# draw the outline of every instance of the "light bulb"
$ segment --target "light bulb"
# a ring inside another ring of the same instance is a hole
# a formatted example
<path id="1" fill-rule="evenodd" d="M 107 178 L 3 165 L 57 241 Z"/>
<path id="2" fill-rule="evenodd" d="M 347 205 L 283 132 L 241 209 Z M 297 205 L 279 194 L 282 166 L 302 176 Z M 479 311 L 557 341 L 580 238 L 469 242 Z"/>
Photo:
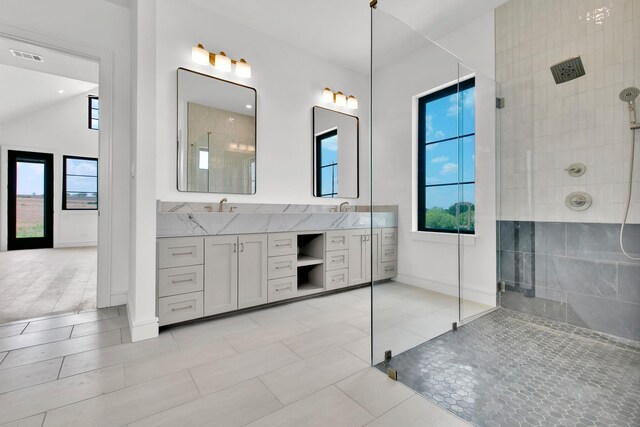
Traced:
<path id="1" fill-rule="evenodd" d="M 347 97 L 347 107 L 351 109 L 358 109 L 358 102 L 357 98 L 351 95 Z"/>
<path id="2" fill-rule="evenodd" d="M 335 103 L 339 106 L 346 106 L 347 102 L 346 97 L 342 92 L 337 92 L 335 95 Z"/>
<path id="3" fill-rule="evenodd" d="M 227 72 L 231 71 L 231 59 L 228 57 L 226 55 L 222 50 L 219 54 L 215 54 L 214 59 L 214 66 L 218 71 Z"/>
<path id="4" fill-rule="evenodd" d="M 196 63 L 202 65 L 207 65 L 209 62 L 209 53 L 208 51 L 204 49 L 202 44 L 198 44 L 197 46 L 192 47 L 192 60 Z"/>
<path id="5" fill-rule="evenodd" d="M 334 100 L 334 93 L 328 88 L 324 88 L 323 91 L 322 97 L 324 102 L 333 102 Z"/>
<path id="6" fill-rule="evenodd" d="M 247 63 L 245 59 L 241 59 L 237 62 L 236 63 L 236 67 L 235 71 L 238 76 L 246 78 L 251 78 L 252 75 L 251 70 L 251 66 Z"/>

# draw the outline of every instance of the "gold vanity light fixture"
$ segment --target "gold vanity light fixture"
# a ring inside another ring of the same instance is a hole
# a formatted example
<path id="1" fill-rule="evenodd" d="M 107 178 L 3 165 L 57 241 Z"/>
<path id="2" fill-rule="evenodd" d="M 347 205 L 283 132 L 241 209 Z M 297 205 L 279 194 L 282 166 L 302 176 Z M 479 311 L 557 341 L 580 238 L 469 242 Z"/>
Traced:
<path id="1" fill-rule="evenodd" d="M 333 103 L 339 106 L 345 106 L 351 109 L 358 109 L 358 99 L 352 95 L 346 96 L 343 92 L 339 91 L 334 93 L 331 89 L 325 87 L 323 90 L 322 97 L 323 101 Z"/>
<path id="2" fill-rule="evenodd" d="M 224 72 L 229 72 L 232 70 L 232 66 L 235 65 L 235 74 L 240 77 L 249 78 L 252 76 L 251 67 L 243 57 L 237 61 L 227 56 L 224 51 L 220 51 L 218 54 L 207 51 L 202 44 L 192 47 L 192 60 L 196 63 L 202 65 L 211 64 L 216 70 Z"/>

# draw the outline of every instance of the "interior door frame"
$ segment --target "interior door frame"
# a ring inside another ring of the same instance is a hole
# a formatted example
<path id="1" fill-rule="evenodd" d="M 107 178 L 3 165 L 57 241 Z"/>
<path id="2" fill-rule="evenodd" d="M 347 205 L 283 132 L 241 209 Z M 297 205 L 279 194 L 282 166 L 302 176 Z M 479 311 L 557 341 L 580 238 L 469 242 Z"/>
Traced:
<path id="1" fill-rule="evenodd" d="M 7 240 L 7 250 L 14 250 L 48 248 L 53 248 L 54 234 L 54 157 L 53 153 L 8 150 L 7 155 L 8 165 L 7 169 L 8 173 L 7 202 L 8 207 L 7 212 L 8 231 Z M 44 230 L 45 232 L 43 237 L 30 237 L 18 238 L 16 235 L 17 219 L 17 186 L 18 182 L 17 175 L 17 164 L 21 161 L 27 163 L 40 163 L 44 164 Z"/>
<path id="2" fill-rule="evenodd" d="M 100 203 L 98 215 L 97 282 L 97 307 L 102 308 L 127 303 L 127 292 L 111 295 L 112 259 L 112 229 L 113 215 L 112 192 L 113 173 L 112 168 L 113 127 L 114 71 L 114 51 L 109 49 L 84 43 L 80 41 L 68 41 L 61 38 L 24 29 L 0 23 L 0 37 L 11 39 L 56 50 L 97 62 L 99 66 L 100 105 L 99 154 L 99 165 L 100 175 L 98 179 L 98 190 L 100 197 Z M 6 154 L 4 146 L 2 150 Z"/>

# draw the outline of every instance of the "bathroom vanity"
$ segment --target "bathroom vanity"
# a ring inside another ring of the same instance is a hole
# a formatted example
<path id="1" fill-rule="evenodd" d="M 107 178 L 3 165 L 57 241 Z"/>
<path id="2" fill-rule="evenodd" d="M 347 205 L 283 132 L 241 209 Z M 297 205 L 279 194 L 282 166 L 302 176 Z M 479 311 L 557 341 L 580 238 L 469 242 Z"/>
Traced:
<path id="1" fill-rule="evenodd" d="M 253 212 L 223 213 L 195 212 L 158 212 L 157 267 L 157 311 L 161 326 L 336 290 L 394 277 L 397 270 L 397 225 L 395 212 L 273 212 L 269 213 Z"/>

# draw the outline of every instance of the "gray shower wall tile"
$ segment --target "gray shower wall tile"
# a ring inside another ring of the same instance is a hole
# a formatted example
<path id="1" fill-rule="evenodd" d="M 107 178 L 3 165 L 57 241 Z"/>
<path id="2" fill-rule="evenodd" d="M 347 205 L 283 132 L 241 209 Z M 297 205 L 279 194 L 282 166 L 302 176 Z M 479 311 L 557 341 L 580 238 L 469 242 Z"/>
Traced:
<path id="1" fill-rule="evenodd" d="M 536 222 L 535 225 L 534 241 L 532 245 L 532 252 L 537 254 L 560 255 L 566 255 L 567 249 L 567 223 L 558 223 Z"/>
<path id="2" fill-rule="evenodd" d="M 502 293 L 501 302 L 502 307 L 533 315 L 562 322 L 567 322 L 566 316 L 567 310 L 566 297 L 566 293 L 555 290 L 554 297 L 565 300 L 564 302 L 555 300 L 538 297 L 538 288 L 536 288 L 536 297 L 527 297 L 526 294 L 516 291 L 507 291 Z"/>
<path id="3" fill-rule="evenodd" d="M 567 223 L 567 255 L 571 257 L 599 260 L 612 261 L 633 262 L 626 258 L 622 252 L 619 243 L 620 224 L 590 223 Z M 640 225 L 634 224 L 630 224 L 625 227 L 625 247 L 629 253 L 636 256 L 640 256 Z"/>
<path id="4" fill-rule="evenodd" d="M 640 265 L 636 265 L 618 264 L 618 276 L 619 296 L 619 300 L 627 302 L 631 302 L 640 304 Z"/>
<path id="5" fill-rule="evenodd" d="M 547 265 L 547 287 L 577 293 L 602 297 L 616 299 L 618 287 L 617 284 L 617 267 L 615 263 L 607 263 L 603 262 L 571 258 L 550 256 L 548 260 Z"/>
<path id="6" fill-rule="evenodd" d="M 640 304 L 631 303 L 579 294 L 568 293 L 567 298 L 567 322 L 576 326 L 584 327 L 598 331 L 607 333 L 635 340 L 640 340 Z"/>
<path id="7" fill-rule="evenodd" d="M 501 250 L 515 251 L 520 252 L 532 252 L 533 244 L 535 237 L 535 228 L 533 222 L 523 221 L 500 221 L 499 232 L 500 232 L 499 241 Z"/>
<path id="8" fill-rule="evenodd" d="M 539 284 L 544 285 L 546 278 L 546 256 L 523 252 L 501 251 L 500 256 L 501 267 L 500 270 L 500 280 L 511 282 L 522 285 L 534 285 Z"/>

